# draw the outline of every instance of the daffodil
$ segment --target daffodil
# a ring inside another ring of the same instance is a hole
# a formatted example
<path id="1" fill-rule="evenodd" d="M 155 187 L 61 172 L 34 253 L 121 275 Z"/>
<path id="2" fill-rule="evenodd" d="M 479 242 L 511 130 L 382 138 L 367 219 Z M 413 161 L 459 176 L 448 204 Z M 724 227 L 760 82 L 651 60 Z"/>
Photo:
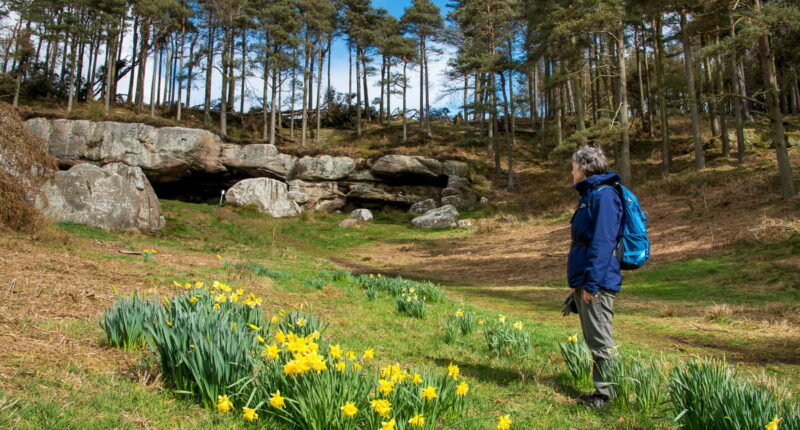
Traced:
<path id="1" fill-rule="evenodd" d="M 459 309 L 455 314 L 456 317 L 459 318 L 463 317 L 464 313 L 463 311 Z"/>
<path id="2" fill-rule="evenodd" d="M 505 323 L 506 321 L 506 316 L 504 315 L 499 315 L 498 320 L 501 323 Z"/>
<path id="3" fill-rule="evenodd" d="M 421 395 L 423 398 L 429 401 L 437 397 L 437 396 L 436 392 L 437 388 L 429 385 L 424 389 L 422 390 Z"/>
<path id="4" fill-rule="evenodd" d="M 497 416 L 497 430 L 506 430 L 510 429 L 512 422 L 509 415 L 505 415 L 501 416 Z"/>
<path id="5" fill-rule="evenodd" d="M 362 369 L 362 365 L 358 362 L 354 362 L 352 366 L 353 369 L 357 371 L 361 370 Z"/>
<path id="6" fill-rule="evenodd" d="M 196 303 L 198 301 L 197 297 L 196 297 L 192 296 L 194 297 L 189 298 L 189 302 L 192 303 Z"/>
<path id="7" fill-rule="evenodd" d="M 271 320 L 273 323 L 277 323 L 281 321 L 281 319 L 280 318 L 276 316 L 272 316 Z"/>
<path id="8" fill-rule="evenodd" d="M 251 323 L 248 323 L 247 326 L 251 329 L 255 331 L 261 330 L 259 329 L 261 328 Z"/>
<path id="9" fill-rule="evenodd" d="M 285 398 L 281 396 L 279 389 L 276 393 L 272 393 L 271 395 L 270 402 L 271 406 L 275 407 L 280 409 L 285 407 Z"/>
<path id="10" fill-rule="evenodd" d="M 569 336 L 568 339 L 569 342 L 576 343 L 578 341 L 577 336 Z"/>
<path id="11" fill-rule="evenodd" d="M 765 426 L 765 430 L 777 430 L 780 422 L 781 420 L 782 419 L 776 416 L 773 421 L 769 423 Z"/>
<path id="12" fill-rule="evenodd" d="M 257 334 L 256 338 L 259 343 L 264 343 L 265 341 L 265 340 L 262 336 L 258 335 Z"/>
<path id="13" fill-rule="evenodd" d="M 296 325 L 299 327 L 303 327 L 306 323 L 306 322 L 304 318 L 299 318 L 298 320 L 297 318 Z"/>
<path id="14" fill-rule="evenodd" d="M 379 430 L 395 430 L 395 420 L 394 418 L 387 422 L 381 422 L 381 426 Z"/>
<path id="15" fill-rule="evenodd" d="M 247 408 L 248 407 L 243 407 L 243 413 L 242 415 L 247 421 L 252 422 L 258 420 L 258 415 L 255 411 L 255 409 Z"/>
<path id="16" fill-rule="evenodd" d="M 421 414 L 417 414 L 412 417 L 408 422 L 413 427 L 420 427 L 424 426 L 425 422 L 425 417 Z"/>
<path id="17" fill-rule="evenodd" d="M 362 357 L 365 361 L 370 360 L 374 358 L 374 350 L 371 348 L 369 348 L 365 350 Z"/>
<path id="18" fill-rule="evenodd" d="M 465 396 L 468 392 L 469 391 L 469 387 L 467 383 L 466 382 L 462 382 L 457 386 L 456 391 L 457 395 L 461 396 Z"/>
<path id="19" fill-rule="evenodd" d="M 460 370 L 458 366 L 452 363 L 448 365 L 448 376 L 451 376 L 454 380 L 458 378 L 460 374 Z"/>
<path id="20" fill-rule="evenodd" d="M 213 309 L 218 310 L 220 309 L 220 305 L 217 303 L 216 303 L 213 305 Z"/>
<path id="21" fill-rule="evenodd" d="M 394 388 L 395 382 L 389 380 L 381 379 L 380 378 L 378 387 L 378 391 L 384 395 L 388 395 L 392 392 Z"/>
<path id="22" fill-rule="evenodd" d="M 344 361 L 340 361 L 335 364 L 335 369 L 341 373 L 343 373 L 346 369 L 346 365 L 348 364 Z"/>
<path id="23" fill-rule="evenodd" d="M 370 404 L 375 412 L 380 416 L 384 418 L 388 418 L 389 414 L 391 411 L 391 404 L 388 400 L 384 399 L 370 400 Z"/>
<path id="24" fill-rule="evenodd" d="M 520 323 L 519 321 L 515 323 L 514 323 L 513 327 L 517 330 L 521 330 L 523 329 L 523 325 L 521 321 Z"/>
<path id="25" fill-rule="evenodd" d="M 342 410 L 342 414 L 347 417 L 353 417 L 358 411 L 358 409 L 353 402 L 346 402 L 345 405 L 340 408 Z"/>
<path id="26" fill-rule="evenodd" d="M 415 385 L 417 385 L 423 382 L 423 380 L 420 374 L 416 373 L 415 372 L 412 376 L 412 383 Z"/>
<path id="27" fill-rule="evenodd" d="M 355 360 L 357 356 L 355 351 L 348 351 L 346 354 L 346 358 L 350 360 Z"/>
<path id="28" fill-rule="evenodd" d="M 218 396 L 217 407 L 218 411 L 225 413 L 227 413 L 230 409 L 234 408 L 232 403 L 227 396 L 220 396 L 222 395 Z"/>
<path id="29" fill-rule="evenodd" d="M 331 345 L 329 349 L 329 354 L 332 358 L 336 359 L 340 359 L 341 358 L 343 354 L 343 350 L 339 344 L 334 344 L 336 345 Z"/>
<path id="30" fill-rule="evenodd" d="M 484 325 L 485 323 L 485 321 L 483 320 L 479 320 L 478 323 L 478 325 Z"/>

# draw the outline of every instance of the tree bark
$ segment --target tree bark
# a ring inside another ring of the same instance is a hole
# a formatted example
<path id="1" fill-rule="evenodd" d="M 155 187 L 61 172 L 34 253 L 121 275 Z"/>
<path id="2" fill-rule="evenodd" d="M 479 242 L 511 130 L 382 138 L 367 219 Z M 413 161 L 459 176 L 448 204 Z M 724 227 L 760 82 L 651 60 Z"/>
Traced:
<path id="1" fill-rule="evenodd" d="M 326 52 L 322 48 L 322 43 L 320 43 L 319 63 L 318 72 L 317 84 L 316 103 L 316 128 L 315 143 L 320 144 L 321 120 L 321 105 L 322 83 L 322 79 Z"/>
<path id="2" fill-rule="evenodd" d="M 778 172 L 781 188 L 782 198 L 787 199 L 795 195 L 791 166 L 789 159 L 785 138 L 785 132 L 783 122 L 783 116 L 780 110 L 780 93 L 775 66 L 775 55 L 771 47 L 768 34 L 762 34 L 758 39 L 759 55 L 767 91 L 766 95 L 768 111 L 768 116 L 770 120 L 772 137 L 775 148 L 778 165 Z M 761 15 L 761 5 L 760 0 L 754 0 L 755 11 Z"/>
<path id="3" fill-rule="evenodd" d="M 618 87 L 620 104 L 620 126 L 622 129 L 622 140 L 619 157 L 620 169 L 622 184 L 628 187 L 632 185 L 630 158 L 630 139 L 628 125 L 628 106 L 627 83 L 625 52 L 624 24 L 621 19 L 618 24 L 619 26 L 619 31 L 617 35 L 617 55 L 619 79 Z"/>
<path id="4" fill-rule="evenodd" d="M 703 149 L 703 144 L 700 134 L 700 122 L 696 97 L 693 58 L 689 36 L 686 27 L 687 22 L 685 9 L 680 9 L 680 20 L 681 42 L 683 46 L 684 54 L 684 68 L 687 79 L 688 100 L 692 125 L 692 134 L 695 152 L 695 166 L 697 170 L 701 170 L 705 168 L 705 161 Z"/>

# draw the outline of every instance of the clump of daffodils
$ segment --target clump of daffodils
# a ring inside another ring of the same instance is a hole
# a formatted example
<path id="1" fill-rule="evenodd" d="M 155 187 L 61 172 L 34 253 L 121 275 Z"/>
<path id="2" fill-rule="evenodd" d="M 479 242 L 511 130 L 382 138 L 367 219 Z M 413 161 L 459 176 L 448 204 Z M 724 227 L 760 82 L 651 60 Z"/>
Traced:
<path id="1" fill-rule="evenodd" d="M 498 355 L 515 356 L 523 356 L 529 353 L 531 346 L 531 340 L 528 331 L 524 329 L 523 323 L 519 321 L 512 324 L 507 323 L 507 316 L 500 314 L 495 321 L 490 321 L 483 324 L 484 330 L 483 330 L 488 349 Z"/>
<path id="2" fill-rule="evenodd" d="M 158 252 L 154 249 L 143 249 L 142 252 L 143 258 L 145 262 L 150 262 L 155 254 Z"/>

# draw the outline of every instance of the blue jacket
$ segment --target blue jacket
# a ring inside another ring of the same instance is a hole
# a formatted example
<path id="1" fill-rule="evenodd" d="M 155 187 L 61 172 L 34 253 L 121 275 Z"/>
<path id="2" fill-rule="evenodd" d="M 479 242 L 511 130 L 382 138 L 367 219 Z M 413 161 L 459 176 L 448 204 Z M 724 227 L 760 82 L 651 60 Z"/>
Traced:
<path id="1" fill-rule="evenodd" d="M 603 174 L 593 175 L 573 186 L 581 196 L 571 222 L 571 231 L 572 243 L 568 258 L 568 282 L 570 287 L 582 286 L 584 290 L 594 295 L 600 289 L 620 291 L 622 278 L 618 259 L 613 255 L 617 245 L 622 222 L 623 211 L 621 198 L 613 187 L 608 187 L 592 192 L 601 185 L 612 185 L 620 181 L 619 175 L 610 171 Z"/>

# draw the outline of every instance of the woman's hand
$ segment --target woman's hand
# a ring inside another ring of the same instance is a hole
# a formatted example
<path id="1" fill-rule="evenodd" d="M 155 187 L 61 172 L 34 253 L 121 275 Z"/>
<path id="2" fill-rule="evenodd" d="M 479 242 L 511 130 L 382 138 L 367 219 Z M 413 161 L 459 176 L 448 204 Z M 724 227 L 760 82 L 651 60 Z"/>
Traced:
<path id="1" fill-rule="evenodd" d="M 583 301 L 585 304 L 589 304 L 592 300 L 596 298 L 597 296 L 591 294 L 585 290 L 583 290 L 583 296 L 582 294 Z"/>

